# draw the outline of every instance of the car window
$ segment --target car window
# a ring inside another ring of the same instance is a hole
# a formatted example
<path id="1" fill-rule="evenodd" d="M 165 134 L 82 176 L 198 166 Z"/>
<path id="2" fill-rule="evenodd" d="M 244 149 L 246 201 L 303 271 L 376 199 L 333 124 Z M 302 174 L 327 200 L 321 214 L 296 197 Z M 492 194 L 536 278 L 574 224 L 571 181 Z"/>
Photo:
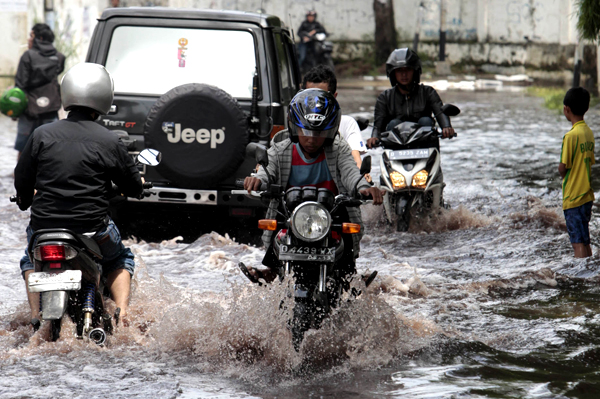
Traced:
<path id="1" fill-rule="evenodd" d="M 236 98 L 251 98 L 252 90 L 252 81 L 256 66 L 255 46 L 253 35 L 249 31 L 130 26 L 118 26 L 113 33 L 106 63 L 106 67 L 113 78 L 116 93 L 130 93 L 152 95 L 161 95 L 173 88 L 188 83 L 204 83 L 217 86 Z"/>
<path id="2" fill-rule="evenodd" d="M 288 56 L 283 39 L 282 35 L 279 33 L 275 33 L 274 37 L 275 41 L 275 45 L 277 53 L 278 67 L 281 80 L 281 94 L 284 99 L 293 97 L 292 96 L 296 93 L 292 93 L 293 89 L 292 81 L 292 77 L 290 73 L 289 60 Z"/>

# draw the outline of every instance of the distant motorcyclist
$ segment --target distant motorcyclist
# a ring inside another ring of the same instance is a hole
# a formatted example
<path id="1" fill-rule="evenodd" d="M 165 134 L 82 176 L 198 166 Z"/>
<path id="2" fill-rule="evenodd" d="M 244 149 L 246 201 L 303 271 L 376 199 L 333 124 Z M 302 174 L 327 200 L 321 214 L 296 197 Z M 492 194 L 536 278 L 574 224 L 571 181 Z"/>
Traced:
<path id="1" fill-rule="evenodd" d="M 267 168 L 275 183 L 285 188 L 311 186 L 326 188 L 335 193 L 351 193 L 356 185 L 359 192 L 373 198 L 373 204 L 379 205 L 383 202 L 382 193 L 377 187 L 371 187 L 361 175 L 347 143 L 338 133 L 341 116 L 341 110 L 333 94 L 321 89 L 307 89 L 297 93 L 290 103 L 288 117 L 288 126 L 290 137 L 271 146 L 268 151 L 269 163 Z M 266 189 L 268 181 L 267 174 L 261 166 L 255 177 L 245 177 L 244 188 L 249 191 Z M 361 234 L 355 234 L 352 238 L 353 258 L 348 266 L 351 270 L 354 266 L 354 258 L 358 257 Z M 273 237 L 273 231 L 265 231 L 262 238 L 267 251 L 263 264 L 270 266 L 267 261 Z M 360 208 L 347 208 L 349 222 L 362 224 Z M 267 219 L 276 217 L 279 201 L 272 199 L 266 215 Z M 269 273 L 261 273 L 255 269 L 248 270 L 254 277 L 263 278 L 267 281 L 274 279 L 274 275 Z"/>
<path id="2" fill-rule="evenodd" d="M 143 190 L 142 181 L 139 172 L 125 146 L 116 134 L 94 122 L 101 115 L 107 114 L 113 102 L 113 80 L 103 66 L 91 63 L 83 63 L 75 66 L 66 73 L 61 84 L 62 103 L 65 110 L 70 111 L 66 119 L 41 126 L 35 130 L 25 146 L 14 173 L 18 207 L 23 211 L 31 207 L 31 217 L 27 232 L 28 242 L 35 230 L 51 228 L 67 228 L 79 234 L 86 234 L 98 243 L 103 256 L 101 261 L 103 277 L 114 301 L 124 317 L 128 305 L 131 279 L 135 266 L 133 253 L 122 244 L 119 230 L 108 216 L 109 192 L 112 180 L 126 196 L 139 197 Z M 39 327 L 39 294 L 28 292 L 33 328 Z M 25 281 L 34 268 L 26 252 L 20 265 Z"/>
<path id="3" fill-rule="evenodd" d="M 306 13 L 306 19 L 303 21 L 298 30 L 298 35 L 300 39 L 299 48 L 298 46 L 299 54 L 299 64 L 302 69 L 305 63 L 308 50 L 310 46 L 314 46 L 312 40 L 315 35 L 319 33 L 323 33 L 327 34 L 325 29 L 317 20 L 316 22 L 317 15 L 316 11 L 311 10 Z"/>
<path id="4" fill-rule="evenodd" d="M 442 129 L 443 138 L 452 138 L 455 134 L 449 119 L 442 111 L 443 102 L 434 88 L 420 83 L 420 78 L 422 70 L 421 62 L 416 52 L 408 48 L 403 48 L 392 51 L 386 63 L 386 72 L 392 86 L 378 96 L 374 113 L 374 125 L 371 138 L 367 140 L 367 147 L 371 148 L 378 142 L 381 132 L 390 130 L 401 122 L 416 122 L 423 126 L 433 126 L 432 114 Z M 439 148 L 439 142 L 433 144 Z"/>

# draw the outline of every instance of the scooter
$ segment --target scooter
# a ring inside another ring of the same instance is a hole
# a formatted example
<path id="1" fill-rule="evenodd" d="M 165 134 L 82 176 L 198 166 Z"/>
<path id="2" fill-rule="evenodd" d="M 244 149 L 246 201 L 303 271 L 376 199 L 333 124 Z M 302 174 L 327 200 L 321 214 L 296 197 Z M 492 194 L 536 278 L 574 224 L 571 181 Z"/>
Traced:
<path id="1" fill-rule="evenodd" d="M 35 268 L 28 278 L 28 292 L 40 293 L 40 315 L 42 320 L 49 320 L 51 324 L 51 340 L 56 341 L 60 338 L 62 318 L 67 315 L 76 323 L 76 336 L 81 339 L 86 338 L 98 345 L 102 346 L 106 343 L 107 337 L 113 330 L 112 316 L 107 313 L 104 306 L 104 288 L 101 277 L 101 269 L 98 262 L 103 258 L 98 244 L 87 234 L 78 234 L 70 230 L 61 228 L 35 230 L 29 242 L 27 252 Z M 160 162 L 160 154 L 157 150 L 145 149 L 137 156 L 136 163 L 154 166 Z M 143 187 L 147 189 L 152 187 L 152 183 L 146 182 Z M 150 191 L 144 190 L 143 196 L 151 195 Z M 12 196 L 10 202 L 16 202 L 18 197 Z M 120 309 L 115 314 L 117 324 Z"/>
<path id="2" fill-rule="evenodd" d="M 269 183 L 267 191 L 253 191 L 250 195 L 267 203 L 276 198 L 281 203 L 279 219 L 263 219 L 258 222 L 259 229 L 274 231 L 273 245 L 267 251 L 268 263 L 282 281 L 287 276 L 295 277 L 293 318 L 290 323 L 294 348 L 299 351 L 305 332 L 312 328 L 318 329 L 322 322 L 339 303 L 342 293 L 350 289 L 350 282 L 355 275 L 352 235 L 360 232 L 360 224 L 345 222 L 345 207 L 357 207 L 370 201 L 359 198 L 360 194 L 335 196 L 329 189 L 310 187 L 293 187 L 286 190 L 281 186 Z M 256 161 L 267 171 L 268 159 L 265 146 L 256 145 Z M 371 157 L 365 157 L 360 171 L 362 176 L 369 172 L 371 167 Z M 232 190 L 232 195 L 249 195 L 246 190 Z M 365 283 L 369 285 L 378 273 L 374 272 L 367 279 Z M 246 266 L 241 262 L 240 268 L 249 277 Z"/>
<path id="3" fill-rule="evenodd" d="M 440 153 L 439 149 L 431 145 L 432 139 L 441 137 L 441 130 L 435 126 L 422 126 L 413 122 L 403 122 L 396 126 L 392 130 L 381 133 L 380 144 L 384 149 L 380 162 L 381 175 L 380 180 L 380 187 L 389 192 L 384 197 L 384 208 L 387 220 L 392 225 L 395 219 L 397 231 L 408 231 L 412 210 L 427 210 L 443 206 L 443 189 L 445 185 L 442 178 Z M 452 104 L 445 104 L 442 108 L 442 112 L 450 117 L 460 114 L 460 109 Z"/>

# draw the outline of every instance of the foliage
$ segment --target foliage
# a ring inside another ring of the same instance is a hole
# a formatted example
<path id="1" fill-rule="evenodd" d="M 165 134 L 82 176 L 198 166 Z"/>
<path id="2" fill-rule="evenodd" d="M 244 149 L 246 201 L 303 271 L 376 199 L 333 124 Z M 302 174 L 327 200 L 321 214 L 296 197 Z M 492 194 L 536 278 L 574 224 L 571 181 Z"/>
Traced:
<path id="1" fill-rule="evenodd" d="M 541 97 L 544 99 L 544 106 L 551 110 L 555 110 L 560 113 L 562 113 L 563 105 L 563 100 L 567 90 L 563 88 L 555 87 L 547 87 L 531 86 L 527 88 L 527 93 L 532 96 Z M 590 109 L 594 107 L 600 103 L 600 98 L 592 96 L 590 100 Z"/>
<path id="2" fill-rule="evenodd" d="M 578 0 L 576 4 L 578 8 L 578 20 L 577 27 L 582 37 L 589 40 L 595 41 L 599 39 L 600 33 L 600 1 L 596 0 Z"/>

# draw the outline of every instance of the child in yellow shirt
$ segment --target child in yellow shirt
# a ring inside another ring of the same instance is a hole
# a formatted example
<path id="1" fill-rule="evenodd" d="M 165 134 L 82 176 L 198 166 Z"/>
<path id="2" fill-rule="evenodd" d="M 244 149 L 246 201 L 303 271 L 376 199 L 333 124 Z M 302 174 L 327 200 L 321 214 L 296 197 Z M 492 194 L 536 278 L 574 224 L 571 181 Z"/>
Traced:
<path id="1" fill-rule="evenodd" d="M 572 128 L 563 138 L 561 153 L 561 159 L 558 170 L 562 178 L 563 208 L 567 227 L 571 243 L 574 249 L 576 258 L 583 258 L 592 256 L 590 243 L 589 226 L 591 215 L 592 204 L 595 198 L 591 185 L 591 165 L 595 164 L 594 149 L 595 143 L 593 133 L 584 120 L 584 115 L 589 108 L 590 94 L 586 89 L 580 87 L 569 89 L 565 96 L 563 112 L 565 116 L 572 124 Z"/>

